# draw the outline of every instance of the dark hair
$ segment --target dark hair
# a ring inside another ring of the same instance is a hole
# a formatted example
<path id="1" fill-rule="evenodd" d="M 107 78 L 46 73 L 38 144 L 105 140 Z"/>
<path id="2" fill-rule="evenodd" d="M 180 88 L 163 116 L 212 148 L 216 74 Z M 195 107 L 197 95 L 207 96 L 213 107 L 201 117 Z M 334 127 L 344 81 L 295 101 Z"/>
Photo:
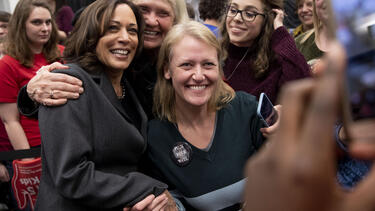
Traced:
<path id="1" fill-rule="evenodd" d="M 9 20 L 11 16 L 11 14 L 7 12 L 3 11 L 0 11 L 0 21 L 3 22 L 7 22 L 5 23 L 9 22 Z"/>
<path id="2" fill-rule="evenodd" d="M 8 26 L 8 33 L 5 44 L 5 50 L 8 55 L 18 60 L 22 66 L 29 67 L 29 68 L 33 66 L 34 55 L 29 46 L 29 41 L 27 37 L 26 30 L 26 22 L 34 8 L 39 7 L 45 8 L 50 12 L 51 16 L 51 20 L 52 28 L 50 38 L 43 48 L 42 52 L 48 63 L 51 63 L 60 59 L 61 55 L 60 51 L 57 44 L 57 26 L 53 19 L 53 15 L 48 4 L 42 0 L 20 0 L 16 6 L 13 14 L 10 19 Z"/>
<path id="3" fill-rule="evenodd" d="M 87 6 L 83 6 L 74 13 L 74 16 L 72 20 L 72 26 L 74 27 L 82 13 Z"/>
<path id="4" fill-rule="evenodd" d="M 194 9 L 190 3 L 186 3 L 187 10 L 189 18 L 191 19 L 195 19 L 195 13 Z"/>
<path id="5" fill-rule="evenodd" d="M 271 47 L 270 43 L 272 35 L 274 31 L 273 21 L 274 22 L 275 15 L 272 9 L 283 9 L 283 4 L 282 0 L 261 0 L 264 7 L 264 11 L 263 12 L 265 15 L 262 29 L 260 33 L 257 38 L 253 41 L 253 45 L 251 47 L 252 56 L 251 60 L 253 60 L 252 65 L 253 73 L 256 78 L 260 78 L 266 75 L 270 63 L 274 58 L 275 55 Z M 226 18 L 223 19 L 221 26 L 221 32 L 223 37 L 222 41 L 222 45 L 225 50 L 227 50 L 229 46 L 230 41 L 226 26 Z"/>
<path id="6" fill-rule="evenodd" d="M 66 5 L 67 5 L 67 4 L 66 0 L 56 0 L 56 9 L 55 10 L 56 12 L 59 11 L 60 8 Z"/>
<path id="7" fill-rule="evenodd" d="M 143 17 L 136 5 L 128 0 L 97 0 L 85 8 L 77 22 L 70 36 L 66 41 L 67 45 L 64 51 L 64 56 L 67 62 L 77 63 L 85 70 L 90 72 L 100 69 L 97 67 L 102 67 L 106 66 L 98 59 L 96 52 L 96 47 L 100 38 L 104 36 L 109 26 L 115 8 L 120 4 L 127 4 L 132 10 L 136 18 L 138 29 L 138 44 L 135 57 L 133 60 L 140 54 L 143 46 L 143 38 L 144 24 Z M 132 65 L 135 62 L 131 62 Z"/>
<path id="8" fill-rule="evenodd" d="M 213 19 L 217 21 L 220 21 L 222 16 L 224 15 L 227 7 L 228 1 L 229 0 L 200 0 L 199 7 L 199 11 L 200 19 L 204 20 L 209 19 Z"/>

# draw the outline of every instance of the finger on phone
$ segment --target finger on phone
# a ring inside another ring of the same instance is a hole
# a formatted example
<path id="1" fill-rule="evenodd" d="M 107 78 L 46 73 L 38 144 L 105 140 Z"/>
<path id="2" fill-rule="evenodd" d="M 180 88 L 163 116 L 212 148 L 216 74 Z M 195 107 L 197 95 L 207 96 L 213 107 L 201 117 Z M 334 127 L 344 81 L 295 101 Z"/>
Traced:
<path id="1" fill-rule="evenodd" d="M 269 127 L 264 128 L 260 128 L 260 131 L 264 137 L 268 138 L 271 135 L 275 133 L 278 128 L 279 127 L 275 124 Z"/>

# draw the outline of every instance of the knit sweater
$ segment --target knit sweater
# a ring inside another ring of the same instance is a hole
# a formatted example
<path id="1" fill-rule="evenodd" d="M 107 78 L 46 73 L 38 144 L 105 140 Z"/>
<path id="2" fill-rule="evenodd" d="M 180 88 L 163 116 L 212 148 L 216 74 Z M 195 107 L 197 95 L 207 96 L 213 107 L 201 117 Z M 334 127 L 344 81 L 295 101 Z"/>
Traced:
<path id="1" fill-rule="evenodd" d="M 265 76 L 259 79 L 256 79 L 253 73 L 252 68 L 251 53 L 248 53 L 242 61 L 242 59 L 246 52 L 247 47 L 240 47 L 230 44 L 228 51 L 228 57 L 225 62 L 224 71 L 227 83 L 236 91 L 245 91 L 259 98 L 261 92 L 265 92 L 272 102 L 276 103 L 277 98 L 282 86 L 287 82 L 311 76 L 310 75 L 310 69 L 304 57 L 297 49 L 294 40 L 285 27 L 280 27 L 275 30 L 271 38 L 271 48 L 276 54 L 276 58 L 270 62 L 269 67 Z"/>

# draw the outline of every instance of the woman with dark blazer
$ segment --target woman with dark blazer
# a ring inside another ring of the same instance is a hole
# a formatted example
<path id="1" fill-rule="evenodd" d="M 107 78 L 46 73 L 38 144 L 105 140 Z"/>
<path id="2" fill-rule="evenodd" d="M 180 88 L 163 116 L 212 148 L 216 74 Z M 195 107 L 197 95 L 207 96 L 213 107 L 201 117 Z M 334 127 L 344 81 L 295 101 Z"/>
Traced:
<path id="1" fill-rule="evenodd" d="M 65 105 L 57 107 L 41 107 L 39 111 L 40 128 L 42 140 L 42 177 L 36 206 L 36 210 L 122 210 L 135 205 L 140 201 L 147 205 L 143 210 L 159 210 L 167 204 L 166 185 L 137 171 L 139 160 L 146 148 L 145 136 L 147 119 L 131 87 L 124 76 L 124 72 L 132 68 L 132 62 L 142 47 L 144 22 L 141 14 L 135 5 L 127 0 L 98 0 L 84 10 L 71 36 L 68 40 L 64 53 L 69 69 L 57 70 L 56 72 L 72 75 L 82 80 L 85 91 L 78 100 L 70 100 Z M 151 194 L 156 199 L 148 200 Z M 50 92 L 51 98 L 56 93 Z"/>

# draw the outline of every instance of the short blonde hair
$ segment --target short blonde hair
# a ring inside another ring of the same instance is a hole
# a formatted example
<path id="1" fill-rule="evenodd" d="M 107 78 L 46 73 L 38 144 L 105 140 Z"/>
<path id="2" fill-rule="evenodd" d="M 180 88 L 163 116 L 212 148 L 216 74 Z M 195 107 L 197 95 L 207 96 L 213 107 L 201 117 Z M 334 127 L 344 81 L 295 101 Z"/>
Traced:
<path id="1" fill-rule="evenodd" d="M 177 24 L 188 21 L 189 19 L 187 8 L 185 0 L 162 0 L 168 3 L 172 7 L 174 14 L 174 24 Z M 130 0 L 132 1 L 136 4 L 141 0 Z"/>
<path id="2" fill-rule="evenodd" d="M 235 94 L 234 90 L 227 84 L 223 80 L 224 75 L 223 72 L 223 52 L 220 44 L 213 33 L 204 25 L 195 21 L 189 21 L 184 23 L 175 25 L 169 32 L 162 43 L 159 54 L 157 65 L 157 80 L 154 91 L 154 105 L 153 109 L 157 117 L 161 119 L 167 119 L 171 122 L 176 122 L 175 103 L 175 92 L 171 80 L 167 80 L 164 76 L 164 70 L 170 63 L 171 58 L 173 57 L 172 52 L 174 46 L 186 36 L 190 36 L 203 42 L 213 47 L 217 50 L 217 56 L 219 63 L 219 72 L 220 76 L 217 83 L 217 87 L 208 102 L 208 108 L 210 111 L 214 111 L 218 110 L 230 102 L 234 98 Z"/>

